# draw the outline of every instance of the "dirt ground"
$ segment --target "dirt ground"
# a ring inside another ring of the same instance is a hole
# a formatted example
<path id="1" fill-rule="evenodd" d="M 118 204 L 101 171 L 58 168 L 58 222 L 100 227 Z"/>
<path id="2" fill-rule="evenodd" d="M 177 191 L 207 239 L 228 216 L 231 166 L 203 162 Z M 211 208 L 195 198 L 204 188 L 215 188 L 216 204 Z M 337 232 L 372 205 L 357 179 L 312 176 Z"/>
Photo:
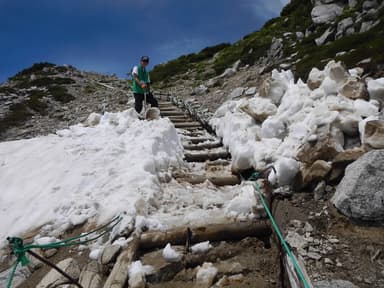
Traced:
<path id="1" fill-rule="evenodd" d="M 327 239 L 331 235 L 339 241 L 332 246 L 333 250 L 319 260 L 315 260 L 309 259 L 305 261 L 307 271 L 312 281 L 332 279 L 340 279 L 349 281 L 361 288 L 384 287 L 384 227 L 369 225 L 365 223 L 354 223 L 339 213 L 329 201 L 332 195 L 327 195 L 326 200 L 314 201 L 312 193 L 298 193 L 293 195 L 292 200 L 275 200 L 274 213 L 279 223 L 280 227 L 287 227 L 289 221 L 295 219 L 308 222 L 313 226 L 314 230 L 311 235 L 318 239 Z M 325 258 L 331 259 L 332 264 L 325 263 Z"/>

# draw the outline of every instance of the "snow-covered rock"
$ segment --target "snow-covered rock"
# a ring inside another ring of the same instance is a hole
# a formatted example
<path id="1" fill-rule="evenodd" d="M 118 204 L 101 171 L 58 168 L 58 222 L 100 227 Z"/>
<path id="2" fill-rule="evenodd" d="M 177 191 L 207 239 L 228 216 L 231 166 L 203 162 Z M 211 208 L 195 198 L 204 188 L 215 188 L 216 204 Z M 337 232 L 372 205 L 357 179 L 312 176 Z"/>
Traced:
<path id="1" fill-rule="evenodd" d="M 247 102 L 240 106 L 240 109 L 249 115 L 257 121 L 262 122 L 269 116 L 276 114 L 277 110 L 277 107 L 272 103 L 270 99 L 258 97 L 254 97 Z"/>
<path id="2" fill-rule="evenodd" d="M 208 251 L 208 250 L 212 248 L 212 246 L 209 241 L 204 241 L 206 242 L 201 242 L 193 245 L 191 248 L 192 253 L 204 253 Z"/>
<path id="3" fill-rule="evenodd" d="M 249 96 L 250 95 L 254 95 L 256 92 L 256 87 L 249 87 L 245 92 L 245 94 Z"/>
<path id="4" fill-rule="evenodd" d="M 376 80 L 371 79 L 367 81 L 367 85 L 370 99 L 374 99 L 380 102 L 382 108 L 384 105 L 384 78 L 380 78 L 378 79 L 374 79 Z"/>
<path id="5" fill-rule="evenodd" d="M 149 274 L 153 272 L 153 268 L 149 265 L 142 265 L 141 261 L 135 261 L 130 265 L 128 270 L 129 274 L 129 278 L 128 283 L 129 283 L 129 287 L 136 288 L 145 288 L 146 286 L 145 275 Z"/>
<path id="6" fill-rule="evenodd" d="M 374 150 L 367 153 L 347 167 L 345 171 L 345 176 L 337 187 L 336 192 L 331 201 L 342 213 L 349 217 L 362 220 L 371 221 L 384 221 L 384 191 L 382 188 L 384 184 L 384 150 Z"/>
<path id="7" fill-rule="evenodd" d="M 163 256 L 166 261 L 171 262 L 177 262 L 181 260 L 182 256 L 181 254 L 172 248 L 170 243 L 169 242 L 163 250 Z"/>
<path id="8" fill-rule="evenodd" d="M 316 68 L 312 68 L 312 69 L 309 74 L 307 82 L 308 87 L 312 90 L 314 90 L 320 86 L 325 77 L 324 72 Z"/>

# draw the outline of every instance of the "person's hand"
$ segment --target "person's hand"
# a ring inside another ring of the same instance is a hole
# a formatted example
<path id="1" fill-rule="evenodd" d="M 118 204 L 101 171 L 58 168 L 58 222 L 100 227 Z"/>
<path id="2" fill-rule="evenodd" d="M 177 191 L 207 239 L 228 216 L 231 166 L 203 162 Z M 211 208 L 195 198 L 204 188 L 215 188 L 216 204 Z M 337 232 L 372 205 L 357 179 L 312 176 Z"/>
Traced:
<path id="1" fill-rule="evenodd" d="M 140 85 L 142 89 L 145 89 L 146 88 L 146 84 L 145 83 L 141 83 Z"/>

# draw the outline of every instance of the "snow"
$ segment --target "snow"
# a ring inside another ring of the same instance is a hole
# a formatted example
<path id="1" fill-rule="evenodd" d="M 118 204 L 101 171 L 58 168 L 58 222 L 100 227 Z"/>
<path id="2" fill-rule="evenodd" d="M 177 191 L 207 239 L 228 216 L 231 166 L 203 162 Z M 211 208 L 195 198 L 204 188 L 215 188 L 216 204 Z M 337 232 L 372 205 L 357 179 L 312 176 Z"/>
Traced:
<path id="1" fill-rule="evenodd" d="M 374 99 L 379 101 L 383 106 L 384 102 L 384 78 L 380 78 L 378 79 L 374 79 L 376 80 L 371 79 L 367 81 L 367 86 L 370 97 L 370 99 Z"/>
<path id="2" fill-rule="evenodd" d="M 368 80 L 368 89 L 372 97 L 370 101 L 361 99 L 353 100 L 345 97 L 339 93 L 340 88 L 344 85 L 348 78 L 349 73 L 339 62 L 331 61 L 323 70 L 315 69 L 311 71 L 310 78 L 314 81 L 322 81 L 320 87 L 312 91 L 300 79 L 295 83 L 291 72 L 273 70 L 272 75 L 269 81 L 270 89 L 266 89 L 267 95 L 262 95 L 265 100 L 275 104 L 275 109 L 260 102 L 260 95 L 256 94 L 253 98 L 246 98 L 227 101 L 217 110 L 210 121 L 216 132 L 230 152 L 232 157 L 232 169 L 236 171 L 251 168 L 262 170 L 274 164 L 277 173 L 271 172 L 269 176 L 269 180 L 280 185 L 286 185 L 291 184 L 295 175 L 303 164 L 297 161 L 297 156 L 302 146 L 307 142 L 313 143 L 325 137 L 331 137 L 336 151 L 343 151 L 346 137 L 362 136 L 366 122 L 364 118 L 377 119 L 380 109 L 380 102 L 378 94 L 382 93 L 383 78 L 376 80 Z M 269 114 L 263 122 L 255 121 L 250 111 Z M 242 206 L 233 199 L 234 212 L 239 213 L 247 208 Z"/>
<path id="3" fill-rule="evenodd" d="M 191 249 L 192 253 L 204 253 L 208 251 L 208 250 L 212 248 L 212 246 L 209 241 L 204 241 L 206 242 L 201 242 L 196 244 L 192 246 L 191 245 Z"/>
<path id="4" fill-rule="evenodd" d="M 177 262 L 181 260 L 182 256 L 179 252 L 176 251 L 172 248 L 170 243 L 168 243 L 164 249 L 162 254 L 165 260 L 169 262 Z"/>
<path id="5" fill-rule="evenodd" d="M 196 275 L 196 285 L 198 286 L 202 285 L 204 287 L 209 287 L 213 284 L 212 283 L 218 272 L 218 268 L 214 267 L 212 263 L 206 262 L 200 267 L 199 265 Z"/>
<path id="6" fill-rule="evenodd" d="M 145 275 L 147 275 L 153 273 L 154 269 L 152 266 L 148 265 L 142 265 L 141 261 L 135 261 L 129 266 L 128 270 L 129 274 L 129 278 L 128 283 L 129 281 L 129 287 L 145 287 Z"/>
<path id="7" fill-rule="evenodd" d="M 46 235 L 57 236 L 65 230 L 88 220 L 100 224 L 106 222 L 124 211 L 131 216 L 138 214 L 145 216 L 151 206 L 156 204 L 156 195 L 162 191 L 157 176 L 158 172 L 167 170 L 171 165 L 178 166 L 181 161 L 183 148 L 172 123 L 167 119 L 151 121 L 139 121 L 133 108 L 119 113 L 105 113 L 100 119 L 100 123 L 91 128 L 79 124 L 51 135 L 31 139 L 6 142 L 0 143 L 0 186 L 2 190 L 0 196 L 0 245 L 4 245 L 6 236 L 15 236 L 42 226 L 41 231 Z M 146 226 L 157 226 L 160 224 L 150 222 Z M 143 225 L 144 219 L 136 224 Z"/>

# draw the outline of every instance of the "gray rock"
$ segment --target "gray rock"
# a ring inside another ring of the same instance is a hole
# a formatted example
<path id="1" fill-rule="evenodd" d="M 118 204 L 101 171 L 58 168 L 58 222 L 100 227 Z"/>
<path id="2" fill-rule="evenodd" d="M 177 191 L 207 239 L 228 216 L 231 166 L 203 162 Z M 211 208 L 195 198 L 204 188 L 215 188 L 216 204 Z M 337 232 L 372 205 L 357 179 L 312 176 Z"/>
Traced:
<path id="1" fill-rule="evenodd" d="M 102 265 L 106 265 L 112 262 L 114 262 L 121 251 L 121 246 L 119 245 L 111 245 L 104 248 L 102 253 L 100 257 L 100 262 Z"/>
<path id="2" fill-rule="evenodd" d="M 208 88 L 204 85 L 202 84 L 200 85 L 194 89 L 194 93 L 197 95 L 201 95 L 206 93 L 208 92 Z"/>
<path id="3" fill-rule="evenodd" d="M 230 93 L 229 98 L 232 99 L 237 98 L 243 95 L 245 89 L 242 87 L 238 87 L 236 88 Z"/>
<path id="4" fill-rule="evenodd" d="M 333 27 L 329 27 L 320 37 L 315 39 L 315 42 L 317 46 L 320 46 L 326 43 L 329 37 L 334 33 L 334 29 Z"/>
<path id="5" fill-rule="evenodd" d="M 379 5 L 377 1 L 375 0 L 371 0 L 369 1 L 365 1 L 362 6 L 363 10 L 368 10 L 377 8 Z"/>
<path id="6" fill-rule="evenodd" d="M 85 266 L 80 275 L 79 283 L 84 288 L 100 288 L 102 287 L 103 279 L 103 270 L 102 266 L 95 261 L 92 261 Z"/>
<path id="7" fill-rule="evenodd" d="M 360 30 L 360 33 L 363 33 L 371 29 L 374 25 L 373 26 L 374 22 L 375 21 L 370 20 L 372 21 L 367 21 L 362 23 Z"/>
<path id="8" fill-rule="evenodd" d="M 57 287 L 57 286 L 68 282 L 68 279 L 66 278 L 55 270 L 51 269 L 49 273 L 45 275 L 45 276 L 36 287 L 37 288 L 50 288 Z M 64 260 L 63 260 L 56 265 L 73 278 L 75 279 L 79 279 L 80 273 L 80 269 L 78 264 L 77 261 L 72 258 L 68 258 Z"/>
<path id="9" fill-rule="evenodd" d="M 342 280 L 326 280 L 322 281 L 319 281 L 314 283 L 314 288 L 359 288 L 359 287 L 348 281 Z"/>
<path id="10" fill-rule="evenodd" d="M 334 20 L 343 13 L 343 7 L 336 4 L 328 4 L 324 5 L 319 5 L 314 7 L 311 12 L 312 21 L 316 24 L 320 24 L 332 22 Z"/>
<path id="11" fill-rule="evenodd" d="M 246 96 L 247 95 L 254 95 L 256 92 L 256 87 L 251 87 L 249 88 L 245 91 Z"/>
<path id="12" fill-rule="evenodd" d="M 350 8 L 354 8 L 358 2 L 357 0 L 349 0 L 348 3 L 348 4 Z"/>
<path id="13" fill-rule="evenodd" d="M 337 30 L 335 38 L 338 39 L 344 36 L 346 30 L 352 26 L 353 26 L 353 19 L 350 17 L 349 17 L 342 20 L 338 23 Z M 354 32 L 354 29 L 353 30 Z"/>
<path id="14" fill-rule="evenodd" d="M 12 283 L 12 287 L 16 287 L 18 286 L 26 280 L 31 274 L 31 273 L 27 267 L 25 267 L 19 266 L 14 275 L 13 281 Z M 7 287 L 8 280 L 13 267 L 10 268 L 0 273 L 0 287 Z"/>
<path id="15" fill-rule="evenodd" d="M 370 221 L 384 221 L 384 191 L 382 188 L 384 185 L 384 150 L 374 150 L 367 153 L 347 167 L 345 171 L 345 175 L 337 188 L 334 196 L 331 201 L 342 213 L 349 217 L 356 219 Z"/>
<path id="16" fill-rule="evenodd" d="M 314 190 L 314 200 L 317 201 L 323 198 L 325 194 L 325 192 L 326 182 L 324 181 L 320 181 L 322 182 L 319 182 Z"/>

